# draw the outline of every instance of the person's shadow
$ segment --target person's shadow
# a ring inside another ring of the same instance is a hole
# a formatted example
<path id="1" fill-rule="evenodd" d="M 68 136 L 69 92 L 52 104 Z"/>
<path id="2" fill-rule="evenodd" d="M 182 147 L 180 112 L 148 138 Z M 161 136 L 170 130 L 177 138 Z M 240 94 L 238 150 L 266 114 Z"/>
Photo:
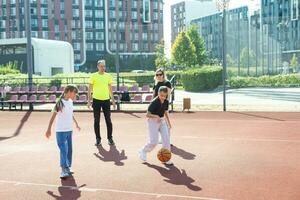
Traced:
<path id="1" fill-rule="evenodd" d="M 106 150 L 101 146 L 98 147 L 98 153 L 94 153 L 94 155 L 102 161 L 105 162 L 114 162 L 115 165 L 119 166 L 123 166 L 124 164 L 125 163 L 121 161 L 128 159 L 127 158 L 123 149 L 120 154 L 119 150 L 118 150 L 115 145 L 111 145 L 109 151 Z"/>
<path id="2" fill-rule="evenodd" d="M 58 188 L 59 195 L 54 194 L 54 192 L 52 191 L 46 191 L 48 192 L 46 193 L 57 200 L 76 200 L 80 198 L 81 197 L 81 193 L 80 188 L 86 186 L 86 184 L 80 185 L 82 186 L 77 186 L 77 184 L 73 176 L 71 176 L 66 179 L 62 179 L 61 182 L 62 185 L 59 187 Z"/>
<path id="3" fill-rule="evenodd" d="M 194 160 L 196 156 L 195 154 L 188 152 L 183 149 L 181 149 L 173 145 L 171 147 L 171 151 L 172 153 L 181 157 L 184 159 L 189 160 Z"/>
<path id="4" fill-rule="evenodd" d="M 155 165 L 154 165 L 147 163 L 143 163 L 147 166 L 158 171 L 162 176 L 166 178 L 164 181 L 175 185 L 183 185 L 187 187 L 189 189 L 194 191 L 198 191 L 202 190 L 202 188 L 196 185 L 191 184 L 196 181 L 187 175 L 185 170 L 183 169 L 181 170 L 179 169 L 175 166 L 171 166 L 167 168 L 162 167 Z"/>

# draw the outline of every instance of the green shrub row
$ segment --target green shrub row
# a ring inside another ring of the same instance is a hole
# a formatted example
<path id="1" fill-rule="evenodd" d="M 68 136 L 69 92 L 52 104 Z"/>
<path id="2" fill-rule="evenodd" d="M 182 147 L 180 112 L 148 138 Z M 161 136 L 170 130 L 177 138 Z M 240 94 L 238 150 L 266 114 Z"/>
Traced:
<path id="1" fill-rule="evenodd" d="M 251 77 L 233 77 L 229 78 L 229 84 L 230 88 L 236 88 L 255 87 L 299 87 L 300 85 L 300 74 L 292 74 L 290 75 L 281 75 L 271 76 Z"/>
<path id="2" fill-rule="evenodd" d="M 184 87 L 186 91 L 197 92 L 214 89 L 215 88 L 219 86 L 222 82 L 222 68 L 218 67 L 215 67 L 207 66 L 205 67 L 192 69 L 187 71 L 183 73 L 182 78 L 182 82 Z"/>
<path id="3" fill-rule="evenodd" d="M 0 66 L 0 75 L 13 74 L 18 74 L 21 72 L 19 70 L 15 69 L 12 68 L 7 66 L 8 67 L 4 67 Z"/>

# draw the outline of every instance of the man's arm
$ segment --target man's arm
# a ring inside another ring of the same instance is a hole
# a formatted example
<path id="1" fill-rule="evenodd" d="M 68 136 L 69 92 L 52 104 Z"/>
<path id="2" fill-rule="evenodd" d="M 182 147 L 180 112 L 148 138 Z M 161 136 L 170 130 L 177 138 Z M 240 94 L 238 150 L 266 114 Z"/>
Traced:
<path id="1" fill-rule="evenodd" d="M 112 84 L 107 85 L 109 86 L 109 91 L 110 97 L 112 101 L 113 107 L 114 105 L 114 110 L 116 105 L 115 101 L 112 88 Z"/>
<path id="2" fill-rule="evenodd" d="M 88 100 L 87 105 L 88 103 L 88 108 L 90 108 L 91 104 L 92 95 L 93 85 L 91 84 L 89 84 L 88 91 Z"/>

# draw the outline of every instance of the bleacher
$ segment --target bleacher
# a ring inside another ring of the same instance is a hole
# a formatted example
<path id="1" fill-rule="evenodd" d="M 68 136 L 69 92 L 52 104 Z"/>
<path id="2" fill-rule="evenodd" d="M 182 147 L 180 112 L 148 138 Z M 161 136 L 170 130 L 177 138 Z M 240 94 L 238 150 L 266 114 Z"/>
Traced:
<path id="1" fill-rule="evenodd" d="M 22 110 L 29 107 L 29 105 L 35 106 L 37 105 L 54 104 L 62 93 L 63 93 L 65 85 L 72 84 L 76 83 L 78 90 L 78 95 L 74 102 L 75 105 L 82 105 L 87 104 L 88 88 L 88 77 L 80 78 L 75 77 L 69 78 L 61 77 L 59 86 L 53 83 L 49 84 L 49 80 L 46 78 L 34 78 L 34 84 L 30 90 L 26 83 L 27 83 L 27 79 L 18 80 L 21 84 L 10 84 L 9 80 L 5 79 L 0 81 L 0 109 L 5 110 Z M 153 83 L 138 83 L 126 82 L 126 77 L 120 77 L 120 83 L 118 88 L 117 85 L 112 86 L 112 88 L 114 97 L 119 109 L 122 104 L 149 104 L 152 99 L 153 93 L 152 89 Z M 173 110 L 173 104 L 175 87 L 175 76 L 171 78 L 171 82 L 173 85 L 171 104 Z"/>
<path id="2" fill-rule="evenodd" d="M 63 86 L 59 87 L 53 86 L 49 87 L 45 86 L 33 86 L 30 91 L 28 86 L 20 87 L 22 86 L 16 86 L 14 87 L 6 87 L 11 89 L 4 91 L 4 87 L 0 87 L 0 92 L 2 95 L 1 101 L 0 101 L 2 111 L 6 108 L 10 110 L 23 110 L 23 106 L 25 105 L 34 104 L 32 105 L 44 104 L 55 103 L 64 90 Z M 136 85 L 129 87 L 125 85 L 119 86 L 119 90 L 117 90 L 117 86 L 112 87 L 115 100 L 117 104 L 147 104 L 152 101 L 152 96 L 153 92 L 150 85 L 144 85 L 140 87 Z M 86 85 L 78 85 L 78 95 L 75 101 L 74 99 L 74 104 L 87 104 L 88 86 Z M 123 95 L 127 93 L 131 99 L 127 100 L 123 100 Z M 3 96 L 7 96 L 5 99 Z"/>

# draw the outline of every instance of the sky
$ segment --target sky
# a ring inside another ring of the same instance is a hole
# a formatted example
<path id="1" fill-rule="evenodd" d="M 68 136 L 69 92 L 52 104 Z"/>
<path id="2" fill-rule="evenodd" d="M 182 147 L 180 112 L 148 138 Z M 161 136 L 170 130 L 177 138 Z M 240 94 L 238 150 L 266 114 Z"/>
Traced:
<path id="1" fill-rule="evenodd" d="M 171 26 L 170 19 L 171 21 L 170 6 L 173 4 L 184 1 L 184 0 L 165 0 L 164 9 L 164 38 L 166 45 L 166 50 L 168 58 L 170 56 L 171 40 Z M 250 10 L 256 9 L 259 4 L 260 4 L 260 0 L 230 0 L 229 5 L 229 7 L 230 9 L 239 7 L 243 6 L 248 5 Z M 193 0 L 185 0 L 187 1 L 195 1 Z"/>

